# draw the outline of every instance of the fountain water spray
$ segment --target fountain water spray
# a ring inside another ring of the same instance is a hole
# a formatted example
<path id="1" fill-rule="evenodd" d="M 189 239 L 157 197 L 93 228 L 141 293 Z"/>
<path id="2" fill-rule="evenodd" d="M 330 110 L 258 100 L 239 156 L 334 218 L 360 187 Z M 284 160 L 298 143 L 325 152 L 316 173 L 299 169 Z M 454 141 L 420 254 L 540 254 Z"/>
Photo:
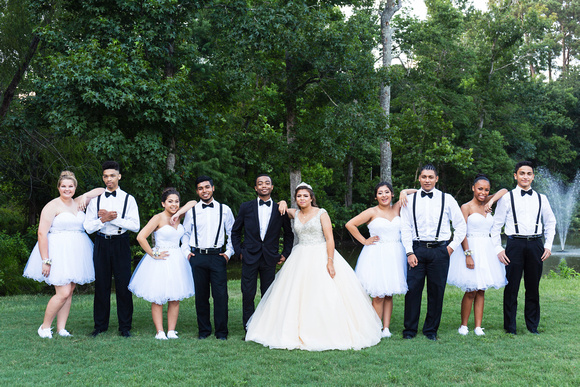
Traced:
<path id="1" fill-rule="evenodd" d="M 538 179 L 536 180 L 547 196 L 557 221 L 557 229 L 560 241 L 562 251 L 564 251 L 566 238 L 570 225 L 573 214 L 574 215 L 577 202 L 580 192 L 580 171 L 578 171 L 573 181 L 570 185 L 565 184 L 561 179 L 554 176 L 546 169 L 541 167 L 537 169 L 537 175 Z"/>

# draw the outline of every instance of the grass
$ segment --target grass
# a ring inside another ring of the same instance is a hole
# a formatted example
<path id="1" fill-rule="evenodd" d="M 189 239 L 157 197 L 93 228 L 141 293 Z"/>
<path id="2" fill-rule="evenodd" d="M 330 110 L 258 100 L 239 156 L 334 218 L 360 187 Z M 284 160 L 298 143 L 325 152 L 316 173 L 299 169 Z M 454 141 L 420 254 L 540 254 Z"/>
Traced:
<path id="1" fill-rule="evenodd" d="M 229 281 L 230 303 L 229 340 L 224 342 L 211 338 L 202 341 L 196 340 L 197 334 L 193 298 L 182 302 L 178 328 L 180 340 L 155 341 L 149 303 L 136 298 L 132 332 L 135 336 L 127 340 L 118 335 L 114 301 L 109 331 L 94 339 L 88 335 L 92 330 L 92 295 L 75 295 L 67 328 L 74 334 L 72 338 L 41 339 L 36 335 L 49 295 L 0 297 L 0 352 L 2 359 L 0 370 L 0 385 L 161 385 L 282 385 L 297 384 L 320 385 L 536 385 L 580 386 L 579 353 L 580 290 L 578 279 L 544 278 L 541 283 L 542 318 L 539 337 L 528 333 L 523 320 L 523 289 L 520 294 L 518 317 L 518 335 L 514 337 L 502 333 L 502 290 L 491 290 L 487 292 L 484 322 L 486 337 L 460 336 L 457 332 L 462 291 L 451 286 L 447 287 L 438 342 L 432 342 L 420 335 L 411 341 L 401 339 L 403 304 L 403 297 L 396 297 L 391 327 L 392 337 L 371 348 L 359 351 L 334 351 L 318 352 L 271 350 L 255 343 L 242 341 L 240 282 Z M 469 325 L 473 331 L 472 319 Z"/>

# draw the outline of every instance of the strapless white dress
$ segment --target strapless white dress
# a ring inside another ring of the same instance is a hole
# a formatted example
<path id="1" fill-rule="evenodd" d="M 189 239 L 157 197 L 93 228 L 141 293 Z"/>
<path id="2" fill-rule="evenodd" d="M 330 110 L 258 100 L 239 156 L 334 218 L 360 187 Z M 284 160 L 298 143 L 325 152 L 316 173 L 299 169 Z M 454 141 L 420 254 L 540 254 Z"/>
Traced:
<path id="1" fill-rule="evenodd" d="M 460 288 L 465 291 L 485 290 L 489 288 L 501 288 L 507 284 L 505 273 L 505 267 L 499 260 L 495 251 L 490 235 L 490 231 L 493 224 L 493 216 L 490 214 L 484 216 L 478 213 L 472 213 L 467 220 L 467 239 L 474 263 L 474 269 L 468 269 L 466 265 L 464 250 L 460 248 L 453 252 L 450 258 L 450 264 L 447 282 Z"/>
<path id="2" fill-rule="evenodd" d="M 164 259 L 155 259 L 147 254 L 143 257 L 132 276 L 128 288 L 133 294 L 150 302 L 161 305 L 169 301 L 178 301 L 194 296 L 194 285 L 191 267 L 187 259 L 183 254 L 179 246 L 180 240 L 185 231 L 183 225 L 179 224 L 177 230 L 168 224 L 154 232 L 156 246 L 161 251 L 166 251 L 170 254 Z"/>
<path id="3" fill-rule="evenodd" d="M 355 270 L 357 276 L 367 293 L 372 297 L 380 297 L 391 296 L 395 294 L 405 294 L 408 290 L 406 278 L 407 264 L 407 260 L 404 248 L 401 242 L 400 225 L 401 227 L 401 218 L 398 216 L 391 221 L 385 218 L 379 217 L 374 219 L 367 225 L 371 236 L 379 236 L 379 241 L 372 245 L 364 246 L 359 256 Z"/>
<path id="4" fill-rule="evenodd" d="M 71 283 L 82 284 L 93 282 L 95 278 L 93 259 L 93 244 L 83 228 L 83 223 L 85 216 L 84 212 L 79 212 L 75 215 L 68 212 L 60 213 L 54 218 L 47 236 L 48 242 L 48 258 L 52 260 L 51 270 L 48 277 L 42 276 L 42 260 L 37 242 L 22 275 L 40 282 L 45 282 L 50 285 L 61 286 Z"/>
<path id="5" fill-rule="evenodd" d="M 371 304 L 370 299 L 364 290 L 351 267 L 338 252 L 334 251 L 335 278 L 331 278 L 327 270 L 327 250 L 320 219 L 325 210 L 320 209 L 316 215 L 304 225 L 297 219 L 292 223 L 297 243 L 248 323 L 246 341 L 255 341 L 271 348 L 308 350 L 313 351 L 359 349 L 377 344 L 381 338 L 381 323 Z"/>

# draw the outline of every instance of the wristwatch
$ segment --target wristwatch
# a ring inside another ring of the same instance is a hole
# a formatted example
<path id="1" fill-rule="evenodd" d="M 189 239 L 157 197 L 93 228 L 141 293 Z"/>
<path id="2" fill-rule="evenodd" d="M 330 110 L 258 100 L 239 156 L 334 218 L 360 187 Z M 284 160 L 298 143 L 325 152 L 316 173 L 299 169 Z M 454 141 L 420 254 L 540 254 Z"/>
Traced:
<path id="1" fill-rule="evenodd" d="M 415 254 L 413 253 L 415 252 L 407 252 L 406 255 L 408 257 Z"/>

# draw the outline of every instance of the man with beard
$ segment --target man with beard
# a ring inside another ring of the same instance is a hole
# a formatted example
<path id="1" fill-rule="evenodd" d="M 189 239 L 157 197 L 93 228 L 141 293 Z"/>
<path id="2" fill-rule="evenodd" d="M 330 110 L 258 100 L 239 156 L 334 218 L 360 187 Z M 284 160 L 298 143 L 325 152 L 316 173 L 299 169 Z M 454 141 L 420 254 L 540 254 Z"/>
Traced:
<path id="1" fill-rule="evenodd" d="M 232 211 L 227 205 L 219 203 L 213 197 L 215 189 L 213 181 L 209 176 L 199 176 L 196 181 L 196 190 L 201 201 L 186 213 L 184 221 L 185 233 L 181 240 L 182 244 L 182 250 L 188 258 L 193 271 L 199 339 L 206 339 L 212 332 L 212 327 L 210 321 L 210 305 L 209 301 L 210 287 L 214 302 L 214 312 L 215 334 L 217 339 L 226 340 L 228 333 L 227 263 L 234 252 L 231 239 L 231 232 L 234 221 Z"/>

